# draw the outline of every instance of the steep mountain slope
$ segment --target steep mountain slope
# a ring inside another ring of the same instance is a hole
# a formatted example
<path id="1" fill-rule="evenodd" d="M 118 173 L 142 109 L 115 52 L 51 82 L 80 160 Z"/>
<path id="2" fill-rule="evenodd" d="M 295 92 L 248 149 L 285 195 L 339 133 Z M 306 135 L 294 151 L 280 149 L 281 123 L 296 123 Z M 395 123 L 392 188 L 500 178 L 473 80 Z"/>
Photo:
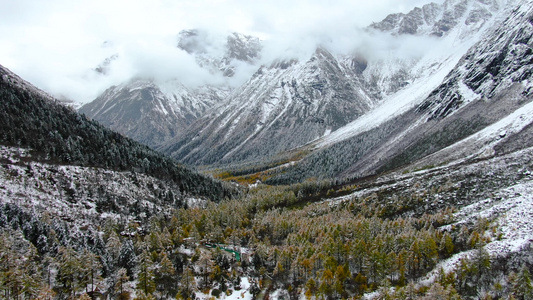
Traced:
<path id="1" fill-rule="evenodd" d="M 187 87 L 177 80 L 169 80 L 162 82 L 158 80 L 143 78 L 138 78 L 127 83 L 111 87 L 93 101 L 81 107 L 78 111 L 121 133 L 150 146 L 156 146 L 172 138 L 182 131 L 195 120 L 202 116 L 210 109 L 222 103 L 232 88 L 222 85 L 205 85 L 197 87 Z M 235 33 L 228 36 L 225 42 L 221 45 L 211 41 L 205 32 L 196 30 L 180 31 L 176 51 L 184 51 L 193 56 L 198 64 L 216 76 L 232 77 L 241 64 L 253 64 L 258 57 L 261 46 L 259 39 Z"/>
<path id="2" fill-rule="evenodd" d="M 214 199 L 221 199 L 232 194 L 231 190 L 224 187 L 222 183 L 198 174 L 178 164 L 170 158 L 164 156 L 141 144 L 103 127 L 94 121 L 90 121 L 46 95 L 21 79 L 10 71 L 0 66 L 0 93 L 2 101 L 0 103 L 0 144 L 34 149 L 30 160 L 62 164 L 104 168 L 115 171 L 140 172 L 163 181 L 168 181 L 171 186 L 178 187 L 177 194 L 186 194 Z"/>
<path id="3" fill-rule="evenodd" d="M 530 117 L 528 117 L 531 85 L 530 81 L 532 64 L 531 59 L 532 10 L 530 1 L 511 2 L 494 18 L 495 26 L 488 27 L 482 38 L 467 51 L 441 82 L 432 80 L 430 85 L 418 86 L 415 82 L 396 95 L 403 95 L 403 102 L 392 102 L 401 99 L 394 96 L 385 99 L 383 103 L 367 115 L 316 143 L 318 150 L 295 167 L 295 171 L 284 174 L 279 178 L 297 178 L 320 174 L 325 177 L 342 176 L 363 176 L 377 173 L 408 164 L 451 145 L 473 134 L 480 133 L 439 154 L 423 160 L 426 165 L 438 164 L 460 156 L 481 155 L 493 155 L 498 153 L 484 147 L 489 143 L 502 154 L 529 146 Z M 483 132 L 479 132 L 491 124 L 495 124 Z"/>
<path id="4" fill-rule="evenodd" d="M 207 87 L 191 89 L 176 81 L 169 81 L 161 84 L 151 80 L 138 79 L 129 83 L 109 88 L 100 96 L 93 101 L 81 107 L 78 111 L 121 133 L 147 145 L 155 146 L 173 137 L 208 110 L 225 98 L 228 91 L 220 88 Z"/>
<path id="5" fill-rule="evenodd" d="M 224 163 L 264 158 L 308 143 L 340 127 L 369 110 L 373 103 L 372 98 L 365 94 L 355 78 L 339 65 L 338 60 L 325 49 L 319 48 L 308 61 L 279 61 L 268 67 L 262 66 L 247 83 L 233 92 L 223 110 L 206 116 L 188 129 L 186 135 L 181 135 L 160 149 L 187 163 L 194 164 L 212 164 L 216 162 Z"/>
<path id="6" fill-rule="evenodd" d="M 380 34 L 385 34 L 393 45 L 389 54 L 373 59 L 369 58 L 368 65 L 363 74 L 369 89 L 382 98 L 392 95 L 420 79 L 426 79 L 436 70 L 441 69 L 444 64 L 456 64 L 449 59 L 459 60 L 456 55 L 462 56 L 467 49 L 480 39 L 480 33 L 493 24 L 495 18 L 503 8 L 496 0 L 486 1 L 468 0 L 448 0 L 441 4 L 430 3 L 419 8 L 415 8 L 407 14 L 402 13 L 389 15 L 382 22 L 370 24 L 369 29 L 374 31 L 376 38 L 385 38 Z"/>

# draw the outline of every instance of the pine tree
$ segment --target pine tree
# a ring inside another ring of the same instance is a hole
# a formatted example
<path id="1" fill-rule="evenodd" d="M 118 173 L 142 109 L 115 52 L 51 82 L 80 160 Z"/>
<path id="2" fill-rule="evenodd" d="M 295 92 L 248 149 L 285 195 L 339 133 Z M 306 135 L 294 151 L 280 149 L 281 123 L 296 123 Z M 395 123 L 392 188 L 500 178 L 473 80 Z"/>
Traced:
<path id="1" fill-rule="evenodd" d="M 453 240 L 451 236 L 448 232 L 445 232 L 441 239 L 440 243 L 439 244 L 439 252 L 443 258 L 447 258 L 451 256 L 452 253 L 453 255 L 454 247 Z"/>
<path id="2" fill-rule="evenodd" d="M 305 293 L 306 299 L 311 299 L 311 296 L 315 295 L 317 288 L 315 280 L 312 278 L 311 278 L 306 282 L 305 287 L 306 288 Z"/>
<path id="3" fill-rule="evenodd" d="M 155 282 L 158 289 L 162 291 L 166 294 L 175 294 L 176 290 L 173 290 L 173 286 L 175 282 L 174 276 L 176 272 L 175 268 L 173 264 L 170 260 L 165 251 L 161 255 L 161 260 L 157 269 L 155 273 Z"/>
<path id="4" fill-rule="evenodd" d="M 517 274 L 516 279 L 511 282 L 513 295 L 519 299 L 524 299 L 524 300 L 533 298 L 533 286 L 531 280 L 531 276 L 529 270 L 525 264 L 524 264 L 521 269 L 519 273 Z"/>
<path id="5" fill-rule="evenodd" d="M 117 261 L 122 247 L 122 243 L 120 242 L 120 238 L 114 230 L 112 230 L 107 240 L 106 245 L 106 249 L 110 256 L 111 261 Z"/>
<path id="6" fill-rule="evenodd" d="M 449 288 L 444 287 L 437 282 L 435 282 L 428 291 L 425 296 L 420 299 L 423 300 L 457 300 L 461 299 L 453 287 L 447 287 Z"/>
<path id="7" fill-rule="evenodd" d="M 125 268 L 121 268 L 117 270 L 115 277 L 114 292 L 119 300 L 126 300 L 130 298 L 130 293 L 128 289 L 127 284 L 129 280 L 129 278 L 127 275 L 127 271 Z"/>
<path id="8" fill-rule="evenodd" d="M 193 272 L 189 267 L 185 267 L 183 271 L 179 285 L 179 295 L 181 295 L 182 299 L 187 299 L 191 297 L 196 289 L 196 282 L 195 277 Z"/>
<path id="9" fill-rule="evenodd" d="M 135 253 L 134 246 L 131 240 L 126 240 L 122 245 L 122 246 L 119 253 L 117 265 L 118 267 L 125 268 L 127 271 L 127 276 L 132 277 L 134 273 L 134 269 L 137 263 L 137 258 Z"/>
<path id="10" fill-rule="evenodd" d="M 76 292 L 79 288 L 78 276 L 82 273 L 82 265 L 75 252 L 72 248 L 68 247 L 61 247 L 59 251 L 58 268 L 56 278 L 57 283 L 59 283 L 62 293 L 69 295 L 73 299 Z"/>
<path id="11" fill-rule="evenodd" d="M 86 289 L 86 292 L 94 291 L 95 287 L 95 284 L 101 280 L 100 271 L 102 266 L 98 257 L 93 253 L 85 249 L 82 253 L 80 261 L 81 267 L 81 271 L 78 276 L 80 285 Z"/>
<path id="12" fill-rule="evenodd" d="M 322 274 L 321 281 L 318 292 L 322 295 L 323 295 L 327 297 L 331 297 L 333 290 L 334 286 L 333 288 L 334 274 L 329 269 L 325 269 Z"/>
<path id="13" fill-rule="evenodd" d="M 145 295 L 150 295 L 154 292 L 156 287 L 155 285 L 153 269 L 153 262 L 147 250 L 144 250 L 139 258 L 137 290 L 141 292 Z"/>
<path id="14" fill-rule="evenodd" d="M 198 266 L 200 267 L 200 271 L 202 276 L 202 284 L 203 288 L 205 288 L 209 286 L 209 279 L 214 267 L 213 263 L 210 258 L 206 255 L 202 253 L 199 260 L 198 261 Z"/>

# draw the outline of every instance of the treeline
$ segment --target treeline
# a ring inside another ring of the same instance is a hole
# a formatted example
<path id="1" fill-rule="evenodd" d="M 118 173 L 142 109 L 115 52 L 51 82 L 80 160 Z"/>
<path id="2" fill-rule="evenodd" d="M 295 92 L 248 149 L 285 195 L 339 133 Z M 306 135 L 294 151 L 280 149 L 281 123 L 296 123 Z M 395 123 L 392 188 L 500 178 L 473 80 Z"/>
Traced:
<path id="1" fill-rule="evenodd" d="M 58 102 L 53 102 L 36 93 L 13 86 L 9 81 L 9 77 L 5 76 L 0 80 L 0 144 L 29 147 L 35 150 L 34 156 L 40 159 L 65 164 L 106 168 L 112 170 L 141 172 L 161 179 L 168 180 L 178 183 L 181 192 L 207 197 L 216 201 L 236 195 L 236 190 L 229 185 L 199 174 L 178 164 L 172 159 L 102 126 L 95 121 L 90 120 Z"/>

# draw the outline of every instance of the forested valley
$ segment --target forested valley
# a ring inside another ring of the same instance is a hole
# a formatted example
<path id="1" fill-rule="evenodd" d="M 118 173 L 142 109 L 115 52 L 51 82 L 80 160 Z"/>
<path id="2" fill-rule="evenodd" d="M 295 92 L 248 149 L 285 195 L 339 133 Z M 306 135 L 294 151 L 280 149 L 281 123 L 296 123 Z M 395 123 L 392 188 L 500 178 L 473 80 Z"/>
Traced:
<path id="1" fill-rule="evenodd" d="M 469 100 L 478 105 L 459 111 L 459 105 L 470 103 L 447 84 L 439 85 L 446 97 L 434 103 L 456 118 L 442 123 L 425 121 L 425 111 L 418 112 L 419 123 L 432 129 L 411 140 L 383 149 L 383 140 L 399 141 L 395 134 L 409 136 L 409 112 L 384 122 L 379 126 L 316 150 L 311 144 L 252 163 L 203 169 L 203 174 L 75 112 L 0 66 L 0 299 L 10 299 L 532 299 L 533 241 L 533 159 L 531 112 L 530 60 L 521 64 L 529 68 L 508 67 L 508 77 L 496 78 L 507 57 L 531 55 L 530 38 L 523 29 L 512 45 L 498 34 L 503 50 L 468 56 L 460 61 L 483 67 L 480 75 L 489 87 L 495 78 L 510 85 L 501 90 L 502 102 L 482 97 Z M 521 27 L 531 30 L 532 17 L 523 12 Z M 374 151 L 393 152 L 394 156 L 373 160 Z M 362 168 L 372 160 L 375 168 L 359 173 L 349 168 Z M 453 159 L 455 152 L 465 151 L 469 159 Z M 437 151 L 442 151 L 435 163 L 428 158 Z M 476 113 L 490 106 L 484 118 Z M 474 142 L 466 139 L 481 132 Z M 465 149 L 456 146 L 465 139 Z M 458 88 L 465 88 L 457 76 Z M 524 75 L 513 76 L 519 68 Z M 198 133 L 190 134 L 192 142 Z M 509 25 L 506 29 L 523 28 Z"/>
<path id="2" fill-rule="evenodd" d="M 88 219 L 88 227 L 73 231 L 68 222 L 54 217 L 52 213 L 31 211 L 13 203 L 4 204 L 0 209 L 0 224 L 2 228 L 1 261 L 1 294 L 7 299 L 83 299 L 105 297 L 116 299 L 192 299 L 200 297 L 217 299 L 232 294 L 262 299 L 275 291 L 279 298 L 337 299 L 361 297 L 370 293 L 379 299 L 496 299 L 500 298 L 529 299 L 533 290 L 527 261 L 531 251 L 520 252 L 510 257 L 500 257 L 488 252 L 484 246 L 508 239 L 498 226 L 497 215 L 489 216 L 477 215 L 461 217 L 460 209 L 491 193 L 496 200 L 498 185 L 490 186 L 493 180 L 513 170 L 522 181 L 530 178 L 526 170 L 520 170 L 522 162 L 490 172 L 480 173 L 478 167 L 468 172 L 460 168 L 446 175 L 430 173 L 397 178 L 400 183 L 364 181 L 335 190 L 331 182 L 312 182 L 288 186 L 259 186 L 242 190 L 241 195 L 218 203 L 207 201 L 201 205 L 177 208 L 134 220 L 107 218 L 102 221 Z M 325 191 L 321 201 L 312 200 Z"/>

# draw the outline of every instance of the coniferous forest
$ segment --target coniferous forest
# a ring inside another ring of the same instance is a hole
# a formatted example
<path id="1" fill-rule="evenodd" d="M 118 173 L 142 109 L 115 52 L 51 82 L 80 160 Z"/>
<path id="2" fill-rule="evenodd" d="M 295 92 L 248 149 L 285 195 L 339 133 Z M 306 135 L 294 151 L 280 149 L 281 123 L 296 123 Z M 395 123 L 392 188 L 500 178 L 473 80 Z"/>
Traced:
<path id="1" fill-rule="evenodd" d="M 394 139 L 402 128 L 395 123 L 411 116 L 407 113 L 317 151 L 308 144 L 277 156 L 265 148 L 269 156 L 253 164 L 250 159 L 231 166 L 214 165 L 200 173 L 165 155 L 107 128 L 53 99 L 0 66 L 0 248 L 0 299 L 485 299 L 533 299 L 531 220 L 533 216 L 533 150 L 530 143 L 532 125 L 517 126 L 494 134 L 499 142 L 514 134 L 514 140 L 467 160 L 447 161 L 447 155 L 435 165 L 418 161 L 471 135 L 506 117 L 508 107 L 519 110 L 529 104 L 531 92 L 513 81 L 518 100 L 498 110 L 499 116 L 475 116 L 459 111 L 452 120 L 440 127 L 427 120 L 428 131 L 406 142 L 405 149 L 387 149 L 395 154 L 375 164 L 377 169 L 366 172 L 348 169 L 364 166 L 373 151 L 381 149 L 383 140 Z M 447 108 L 441 117 L 458 109 L 462 98 L 453 96 L 450 104 L 436 103 Z M 505 53 L 516 53 L 529 46 L 520 39 L 519 45 Z M 482 99 L 478 107 L 488 107 L 490 100 Z M 485 74 L 499 75 L 494 68 Z M 194 142 L 197 132 L 192 132 L 190 142 Z M 527 81 L 531 74 L 527 73 L 521 81 Z M 524 27 L 533 24 L 530 17 Z"/>

